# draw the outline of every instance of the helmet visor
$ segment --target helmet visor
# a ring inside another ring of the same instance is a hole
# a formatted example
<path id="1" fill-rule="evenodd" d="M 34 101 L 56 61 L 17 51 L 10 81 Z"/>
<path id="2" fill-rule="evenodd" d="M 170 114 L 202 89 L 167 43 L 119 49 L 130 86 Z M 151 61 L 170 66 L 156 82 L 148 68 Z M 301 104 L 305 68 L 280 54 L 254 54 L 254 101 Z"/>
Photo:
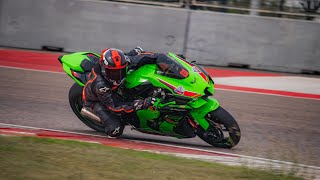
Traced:
<path id="1" fill-rule="evenodd" d="M 110 80 L 110 81 L 114 81 L 118 83 L 122 81 L 126 76 L 126 68 L 121 68 L 123 69 L 106 69 L 105 74 L 106 74 L 106 78 Z"/>

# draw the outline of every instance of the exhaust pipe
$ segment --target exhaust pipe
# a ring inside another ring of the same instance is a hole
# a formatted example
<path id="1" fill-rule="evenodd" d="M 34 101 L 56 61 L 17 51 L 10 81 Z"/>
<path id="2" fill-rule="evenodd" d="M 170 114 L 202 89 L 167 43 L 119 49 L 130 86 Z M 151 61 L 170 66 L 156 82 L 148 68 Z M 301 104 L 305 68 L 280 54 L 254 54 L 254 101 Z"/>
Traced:
<path id="1" fill-rule="evenodd" d="M 101 119 L 96 115 L 93 113 L 88 109 L 84 107 L 83 107 L 80 112 L 80 114 L 87 118 L 88 118 L 95 121 L 99 123 L 102 123 Z"/>

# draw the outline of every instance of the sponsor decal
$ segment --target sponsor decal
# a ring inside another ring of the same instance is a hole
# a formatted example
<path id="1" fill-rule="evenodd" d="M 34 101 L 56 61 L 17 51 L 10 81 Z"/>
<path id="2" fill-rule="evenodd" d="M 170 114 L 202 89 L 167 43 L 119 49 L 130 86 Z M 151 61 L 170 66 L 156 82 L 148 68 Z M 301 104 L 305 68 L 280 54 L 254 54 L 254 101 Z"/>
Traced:
<path id="1" fill-rule="evenodd" d="M 112 133 L 112 135 L 118 135 L 116 134 L 120 133 L 120 127 L 117 127 Z"/>
<path id="2" fill-rule="evenodd" d="M 171 108 L 168 110 L 181 112 L 186 112 L 188 110 L 184 109 L 175 108 Z"/>
<path id="3" fill-rule="evenodd" d="M 160 82 L 167 86 L 175 92 L 175 93 L 190 97 L 195 98 L 199 97 L 202 95 L 194 92 L 184 90 L 184 88 L 182 86 L 176 87 L 165 81 L 160 79 L 161 78 L 157 78 Z"/>
<path id="4" fill-rule="evenodd" d="M 179 57 L 177 57 L 186 63 L 191 67 L 192 67 L 192 71 L 199 74 L 209 85 L 210 83 L 209 78 L 196 66 L 195 66 L 187 61 L 183 59 L 182 59 Z M 193 83 L 196 81 L 192 82 Z"/>
<path id="5" fill-rule="evenodd" d="M 108 65 L 108 62 L 105 58 L 104 60 L 104 64 L 107 65 Z"/>
<path id="6" fill-rule="evenodd" d="M 104 87 L 103 88 L 99 88 L 99 92 L 104 93 L 105 93 L 111 88 Z"/>
<path id="7" fill-rule="evenodd" d="M 200 73 L 201 72 L 196 66 L 192 66 L 192 68 L 193 72 Z"/>
<path id="8" fill-rule="evenodd" d="M 183 94 L 184 92 L 184 88 L 181 86 L 180 86 L 173 91 L 178 94 Z"/>
<path id="9" fill-rule="evenodd" d="M 130 63 L 131 63 L 131 59 L 127 56 L 125 56 L 126 61 Z"/>
<path id="10" fill-rule="evenodd" d="M 138 105 L 136 106 L 136 110 L 140 110 L 141 109 L 143 104 Z"/>
<path id="11" fill-rule="evenodd" d="M 209 85 L 209 79 L 198 67 L 194 66 L 192 66 L 193 73 L 194 72 L 198 73 Z"/>

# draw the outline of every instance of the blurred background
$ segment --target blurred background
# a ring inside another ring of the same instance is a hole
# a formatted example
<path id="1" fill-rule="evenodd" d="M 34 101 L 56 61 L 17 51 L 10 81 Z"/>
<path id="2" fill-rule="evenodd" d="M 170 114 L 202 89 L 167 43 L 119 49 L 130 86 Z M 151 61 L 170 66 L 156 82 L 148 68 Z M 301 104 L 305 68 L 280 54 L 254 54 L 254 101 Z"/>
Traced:
<path id="1" fill-rule="evenodd" d="M 232 66 L 256 69 L 300 73 L 319 74 L 320 70 L 320 0 L 163 0 L 128 0 L 106 1 L 76 0 L 30 0 L 26 1 L 12 0 L 0 0 L 0 46 L 33 49 L 40 49 L 70 52 L 81 51 L 88 51 L 99 52 L 106 47 L 113 47 L 121 49 L 126 52 L 135 47 L 140 46 L 149 51 L 181 53 L 203 65 Z"/>

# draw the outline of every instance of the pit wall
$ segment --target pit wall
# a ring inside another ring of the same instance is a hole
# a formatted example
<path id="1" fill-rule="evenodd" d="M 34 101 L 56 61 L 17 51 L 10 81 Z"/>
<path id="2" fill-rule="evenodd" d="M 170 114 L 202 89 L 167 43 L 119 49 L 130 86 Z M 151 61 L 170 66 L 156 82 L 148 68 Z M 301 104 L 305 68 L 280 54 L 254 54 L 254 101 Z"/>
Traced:
<path id="1" fill-rule="evenodd" d="M 320 71 L 320 23 L 304 21 L 236 15 L 192 10 L 159 7 L 111 2 L 74 0 L 30 0 L 26 1 L 16 0 L 0 0 L 0 46 L 33 49 L 40 49 L 44 46 L 62 47 L 66 52 L 83 51 L 99 52 L 106 47 L 113 47 L 128 51 L 138 45 L 149 51 L 165 52 L 170 51 L 184 54 L 192 60 L 196 60 L 199 64 L 226 66 L 232 64 L 244 65 L 257 69 L 291 72 L 299 72 L 303 70 Z"/>

